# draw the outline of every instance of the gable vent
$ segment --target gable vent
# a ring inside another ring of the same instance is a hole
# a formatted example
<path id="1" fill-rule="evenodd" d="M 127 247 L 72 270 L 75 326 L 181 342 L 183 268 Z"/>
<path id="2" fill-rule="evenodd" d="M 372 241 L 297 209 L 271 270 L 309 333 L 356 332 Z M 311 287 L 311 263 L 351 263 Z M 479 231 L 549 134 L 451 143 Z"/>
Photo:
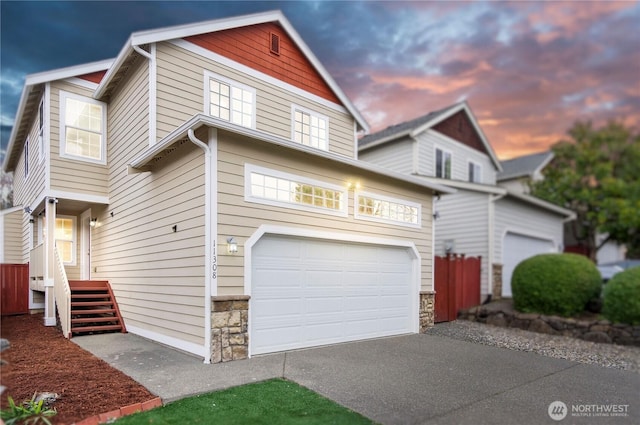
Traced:
<path id="1" fill-rule="evenodd" d="M 280 36 L 272 32 L 270 34 L 270 52 L 277 55 L 280 55 Z"/>

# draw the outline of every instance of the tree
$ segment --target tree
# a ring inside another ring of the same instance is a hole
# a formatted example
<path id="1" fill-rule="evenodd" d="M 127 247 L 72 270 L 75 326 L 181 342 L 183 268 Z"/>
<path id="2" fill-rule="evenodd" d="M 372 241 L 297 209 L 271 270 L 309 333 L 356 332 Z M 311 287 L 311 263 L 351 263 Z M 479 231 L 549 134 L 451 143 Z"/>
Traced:
<path id="1" fill-rule="evenodd" d="M 0 210 L 9 208 L 13 206 L 13 182 L 12 175 L 0 170 Z"/>
<path id="2" fill-rule="evenodd" d="M 572 140 L 561 140 L 552 147 L 555 156 L 551 163 L 543 170 L 544 179 L 531 185 L 532 194 L 548 201 L 576 212 L 577 218 L 571 227 L 575 238 L 585 246 L 594 261 L 597 252 L 607 241 L 614 241 L 627 245 L 629 258 L 640 254 L 640 134 L 633 134 L 632 130 L 616 122 L 611 122 L 599 129 L 594 129 L 591 122 L 577 122 L 568 132 Z M 598 243 L 597 234 L 607 234 L 605 238 Z"/>

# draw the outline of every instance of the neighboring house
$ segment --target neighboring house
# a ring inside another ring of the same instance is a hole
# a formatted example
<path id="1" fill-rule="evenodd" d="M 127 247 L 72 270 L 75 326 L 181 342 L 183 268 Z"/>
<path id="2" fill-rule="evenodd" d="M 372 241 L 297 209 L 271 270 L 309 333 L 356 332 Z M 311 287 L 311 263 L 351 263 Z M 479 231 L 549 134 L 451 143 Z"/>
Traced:
<path id="1" fill-rule="evenodd" d="M 359 142 L 359 158 L 395 171 L 420 178 L 429 183 L 446 185 L 457 190 L 454 194 L 445 196 L 436 202 L 435 241 L 435 253 L 440 256 L 448 252 L 463 253 L 469 256 L 482 256 L 481 294 L 485 297 L 511 296 L 510 282 L 513 269 L 523 259 L 542 252 L 558 252 L 562 247 L 563 223 L 574 218 L 572 212 L 523 193 L 511 191 L 497 185 L 497 175 L 504 170 L 466 102 L 463 102 L 361 138 Z"/>
<path id="2" fill-rule="evenodd" d="M 522 156 L 501 162 L 503 171 L 498 174 L 497 179 L 499 185 L 506 188 L 512 192 L 524 194 L 529 194 L 531 184 L 544 179 L 543 170 L 552 160 L 554 156 L 552 151 L 548 151 Z M 604 244 L 598 251 L 596 255 L 597 264 L 601 265 L 624 260 L 626 257 L 626 246 L 611 241 Z M 589 256 L 586 248 L 574 236 L 578 230 L 579 223 L 575 221 L 565 223 L 563 246 L 566 252 L 571 252 L 578 253 Z M 598 245 L 606 236 L 606 234 L 600 234 L 597 241 Z"/>
<path id="3" fill-rule="evenodd" d="M 10 241 L 20 263 L 30 262 L 31 292 L 44 292 L 45 324 L 56 325 L 55 299 L 61 322 L 69 316 L 68 280 L 109 280 L 129 331 L 202 357 L 205 362 L 227 361 L 252 355 L 354 340 L 422 331 L 433 322 L 432 239 L 432 200 L 436 195 L 454 192 L 444 186 L 357 160 L 357 132 L 367 129 L 367 123 L 281 13 L 270 12 L 131 34 L 116 59 L 27 76 L 3 168 L 14 173 L 16 209 L 9 213 L 14 221 L 19 215 L 19 240 Z"/>

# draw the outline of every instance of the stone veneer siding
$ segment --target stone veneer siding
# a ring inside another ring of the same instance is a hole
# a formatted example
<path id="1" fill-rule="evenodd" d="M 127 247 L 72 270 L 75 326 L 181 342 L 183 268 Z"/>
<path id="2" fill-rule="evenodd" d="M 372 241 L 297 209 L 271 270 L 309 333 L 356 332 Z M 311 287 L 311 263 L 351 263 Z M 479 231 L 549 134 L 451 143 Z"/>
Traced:
<path id="1" fill-rule="evenodd" d="M 213 297 L 212 302 L 212 338 L 211 345 L 212 363 L 217 363 L 248 358 L 248 312 L 249 296 L 221 296 Z"/>
<path id="2" fill-rule="evenodd" d="M 419 321 L 419 332 L 422 333 L 426 332 L 426 330 L 434 325 L 435 311 L 435 292 L 429 291 L 421 291 L 420 294 Z"/>
<path id="3" fill-rule="evenodd" d="M 492 278 L 493 282 L 493 286 L 492 299 L 494 300 L 498 300 L 502 298 L 503 272 L 503 265 L 495 263 L 493 265 L 493 274 Z"/>

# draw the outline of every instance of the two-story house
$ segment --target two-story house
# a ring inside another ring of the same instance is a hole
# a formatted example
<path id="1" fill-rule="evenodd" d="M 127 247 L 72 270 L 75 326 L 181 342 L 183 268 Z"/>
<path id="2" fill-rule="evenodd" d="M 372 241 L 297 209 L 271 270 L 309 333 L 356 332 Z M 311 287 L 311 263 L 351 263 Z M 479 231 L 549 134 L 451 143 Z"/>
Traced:
<path id="1" fill-rule="evenodd" d="M 357 133 L 368 129 L 364 119 L 280 11 L 133 33 L 115 59 L 27 76 L 3 168 L 14 173 L 16 207 L 4 221 L 19 224 L 20 235 L 8 249 L 23 263 L 29 262 L 34 306 L 42 305 L 46 325 L 56 324 L 56 309 L 66 337 L 81 331 L 74 291 L 87 290 L 94 281 L 109 281 L 128 331 L 202 357 L 205 362 L 227 361 L 257 354 L 424 330 L 433 320 L 432 241 L 433 198 L 454 191 L 439 184 L 357 160 Z"/>
<path id="2" fill-rule="evenodd" d="M 363 137 L 359 142 L 359 158 L 404 174 L 414 176 L 431 183 L 445 185 L 455 189 L 456 193 L 443 197 L 435 202 L 435 254 L 440 255 L 452 252 L 481 257 L 481 294 L 485 300 L 490 294 L 495 298 L 511 296 L 510 282 L 513 270 L 520 261 L 538 253 L 562 251 L 563 235 L 563 223 L 574 218 L 574 213 L 520 192 L 515 192 L 497 185 L 497 174 L 504 170 L 466 102 L 462 102 Z"/>
<path id="3" fill-rule="evenodd" d="M 554 155 L 552 151 L 546 151 L 513 158 L 502 162 L 503 171 L 498 174 L 497 179 L 499 185 L 517 193 L 529 194 L 531 184 L 544 179 L 543 170 L 553 159 Z M 596 252 L 596 260 L 598 265 L 611 265 L 626 260 L 626 246 L 609 240 Z M 575 220 L 565 224 L 564 235 L 564 248 L 566 252 L 580 253 L 589 257 L 589 252 L 585 245 L 578 240 L 577 236 L 581 230 L 579 224 Z M 598 234 L 598 244 L 608 236 L 605 234 Z"/>

